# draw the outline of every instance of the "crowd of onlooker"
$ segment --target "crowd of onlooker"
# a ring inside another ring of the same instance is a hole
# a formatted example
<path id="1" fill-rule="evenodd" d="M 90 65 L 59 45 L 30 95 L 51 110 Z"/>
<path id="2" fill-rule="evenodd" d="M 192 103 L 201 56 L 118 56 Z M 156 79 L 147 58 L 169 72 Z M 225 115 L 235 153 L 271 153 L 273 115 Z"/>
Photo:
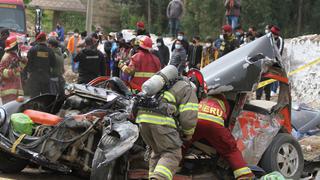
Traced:
<path id="1" fill-rule="evenodd" d="M 167 9 L 171 38 L 171 43 L 165 43 L 163 37 L 158 36 L 153 42 L 150 37 L 150 33 L 146 30 L 144 22 L 140 21 L 136 23 L 136 28 L 130 36 L 125 38 L 123 32 L 107 33 L 103 32 L 102 27 L 97 27 L 95 31 L 89 34 L 85 31 L 81 33 L 76 29 L 71 33 L 65 34 L 64 28 L 58 23 L 55 30 L 47 35 L 43 32 L 37 34 L 35 41 L 30 43 L 31 47 L 26 56 L 22 58 L 16 37 L 9 36 L 9 29 L 2 29 L 0 39 L 0 50 L 1 60 L 0 64 L 1 92 L 1 97 L 4 104 L 20 95 L 27 95 L 32 97 L 46 93 L 51 93 L 63 95 L 65 83 L 64 76 L 64 70 L 65 58 L 70 60 L 71 68 L 74 73 L 78 73 L 78 83 L 87 83 L 99 76 L 106 76 L 119 77 L 138 89 L 142 82 L 159 70 L 169 64 L 176 66 L 181 74 L 192 68 L 202 69 L 207 65 L 228 53 L 254 40 L 267 33 L 272 33 L 281 54 L 282 54 L 284 44 L 280 34 L 280 28 L 273 25 L 267 25 L 264 32 L 258 31 L 255 27 L 251 26 L 247 31 L 243 30 L 239 22 L 240 10 L 240 1 L 236 0 L 225 0 L 227 24 L 222 26 L 220 36 L 214 38 L 209 36 L 204 39 L 197 35 L 193 36 L 189 41 L 186 34 L 182 31 L 179 31 L 179 20 L 183 12 L 183 2 L 179 0 L 172 0 L 169 4 Z M 258 100 L 260 99 L 264 90 L 266 94 L 266 99 L 270 101 L 271 89 L 275 94 L 277 91 L 277 83 L 263 87 L 256 94 Z"/>

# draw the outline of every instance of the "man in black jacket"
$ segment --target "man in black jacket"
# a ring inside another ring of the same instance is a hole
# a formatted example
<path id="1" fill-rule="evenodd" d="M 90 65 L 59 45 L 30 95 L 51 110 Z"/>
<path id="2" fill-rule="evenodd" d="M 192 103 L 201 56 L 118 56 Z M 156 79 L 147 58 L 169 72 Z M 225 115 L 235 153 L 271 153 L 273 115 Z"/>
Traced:
<path id="1" fill-rule="evenodd" d="M 36 38 L 36 42 L 37 42 L 28 52 L 27 56 L 28 60 L 26 67 L 26 71 L 28 72 L 27 89 L 27 90 L 26 94 L 32 96 L 30 97 L 34 97 L 38 95 L 43 94 L 49 93 L 49 82 L 52 70 L 56 65 L 56 62 L 54 52 L 47 46 L 46 41 L 46 35 L 44 32 L 40 32 Z"/>
<path id="2" fill-rule="evenodd" d="M 158 51 L 156 51 L 156 55 L 159 57 L 161 64 L 161 68 L 163 68 L 167 65 L 168 65 L 169 60 L 170 56 L 169 48 L 165 45 L 162 37 L 159 37 L 156 41 L 157 43 Z"/>
<path id="3" fill-rule="evenodd" d="M 199 36 L 195 36 L 192 41 L 192 45 L 189 46 L 188 64 L 189 68 L 189 69 L 194 68 L 195 68 L 199 69 L 201 61 L 203 47 L 200 43 L 200 38 Z"/>
<path id="4" fill-rule="evenodd" d="M 85 40 L 85 45 L 86 47 L 78 54 L 77 55 L 74 60 L 75 62 L 79 62 L 79 68 L 78 70 L 79 74 L 78 83 L 81 84 L 86 84 L 90 82 L 92 80 L 100 76 L 105 76 L 106 67 L 106 63 L 103 54 L 96 48 L 93 40 L 92 37 L 86 37 Z"/>

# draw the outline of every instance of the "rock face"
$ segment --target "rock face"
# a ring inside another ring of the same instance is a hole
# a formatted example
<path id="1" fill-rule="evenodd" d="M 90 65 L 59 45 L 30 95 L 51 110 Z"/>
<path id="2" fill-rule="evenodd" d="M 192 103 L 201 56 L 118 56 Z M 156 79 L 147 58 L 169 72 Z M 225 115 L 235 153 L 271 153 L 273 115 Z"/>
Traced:
<path id="1" fill-rule="evenodd" d="M 292 89 L 291 93 L 293 101 L 306 104 L 310 106 L 315 108 L 320 109 L 320 62 L 307 68 L 291 76 L 290 75 L 290 80 Z M 287 39 L 285 42 L 285 52 L 283 56 L 284 60 L 287 65 L 289 72 L 294 70 L 298 68 L 319 58 L 320 58 L 320 35 L 308 35 L 306 36 L 302 36 L 291 39 Z"/>
<path id="2" fill-rule="evenodd" d="M 112 0 L 94 0 L 93 13 L 93 25 L 94 27 L 98 26 L 102 27 L 105 31 L 112 31 L 119 30 L 120 26 L 120 9 L 121 11 L 120 5 Z M 87 0 L 81 0 L 84 5 L 87 6 Z"/>

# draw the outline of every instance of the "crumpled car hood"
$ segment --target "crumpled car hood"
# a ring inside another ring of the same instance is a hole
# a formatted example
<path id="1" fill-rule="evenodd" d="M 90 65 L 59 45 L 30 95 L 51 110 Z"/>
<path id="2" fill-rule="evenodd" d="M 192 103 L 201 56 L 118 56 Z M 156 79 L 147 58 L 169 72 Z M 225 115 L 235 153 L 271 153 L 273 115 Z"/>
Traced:
<path id="1" fill-rule="evenodd" d="M 211 63 L 207 66 L 201 70 L 201 71 L 208 86 L 208 94 L 216 94 L 224 92 L 239 91 L 237 92 L 252 91 L 260 80 L 261 74 L 265 70 L 265 66 L 274 64 L 275 63 L 279 63 L 280 56 L 277 48 L 274 43 L 273 38 L 268 34 L 252 42 L 241 47 L 222 57 Z M 257 57 L 258 54 L 261 57 Z"/>

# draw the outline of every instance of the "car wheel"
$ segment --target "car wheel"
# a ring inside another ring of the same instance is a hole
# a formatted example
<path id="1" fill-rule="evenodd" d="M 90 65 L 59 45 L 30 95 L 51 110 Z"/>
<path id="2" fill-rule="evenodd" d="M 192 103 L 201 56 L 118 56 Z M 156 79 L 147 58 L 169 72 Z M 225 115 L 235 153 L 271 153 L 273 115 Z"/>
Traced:
<path id="1" fill-rule="evenodd" d="M 12 156 L 10 153 L 5 152 L 2 150 L 0 150 L 0 171 L 4 173 L 18 173 L 20 172 L 28 165 L 29 161 L 27 160 Z"/>
<path id="2" fill-rule="evenodd" d="M 303 170 L 304 162 L 303 156 L 301 148 L 299 144 L 290 134 L 284 133 L 279 133 L 273 140 L 263 155 L 259 165 L 268 173 L 275 171 L 279 171 L 285 178 L 299 179 L 301 175 Z"/>

